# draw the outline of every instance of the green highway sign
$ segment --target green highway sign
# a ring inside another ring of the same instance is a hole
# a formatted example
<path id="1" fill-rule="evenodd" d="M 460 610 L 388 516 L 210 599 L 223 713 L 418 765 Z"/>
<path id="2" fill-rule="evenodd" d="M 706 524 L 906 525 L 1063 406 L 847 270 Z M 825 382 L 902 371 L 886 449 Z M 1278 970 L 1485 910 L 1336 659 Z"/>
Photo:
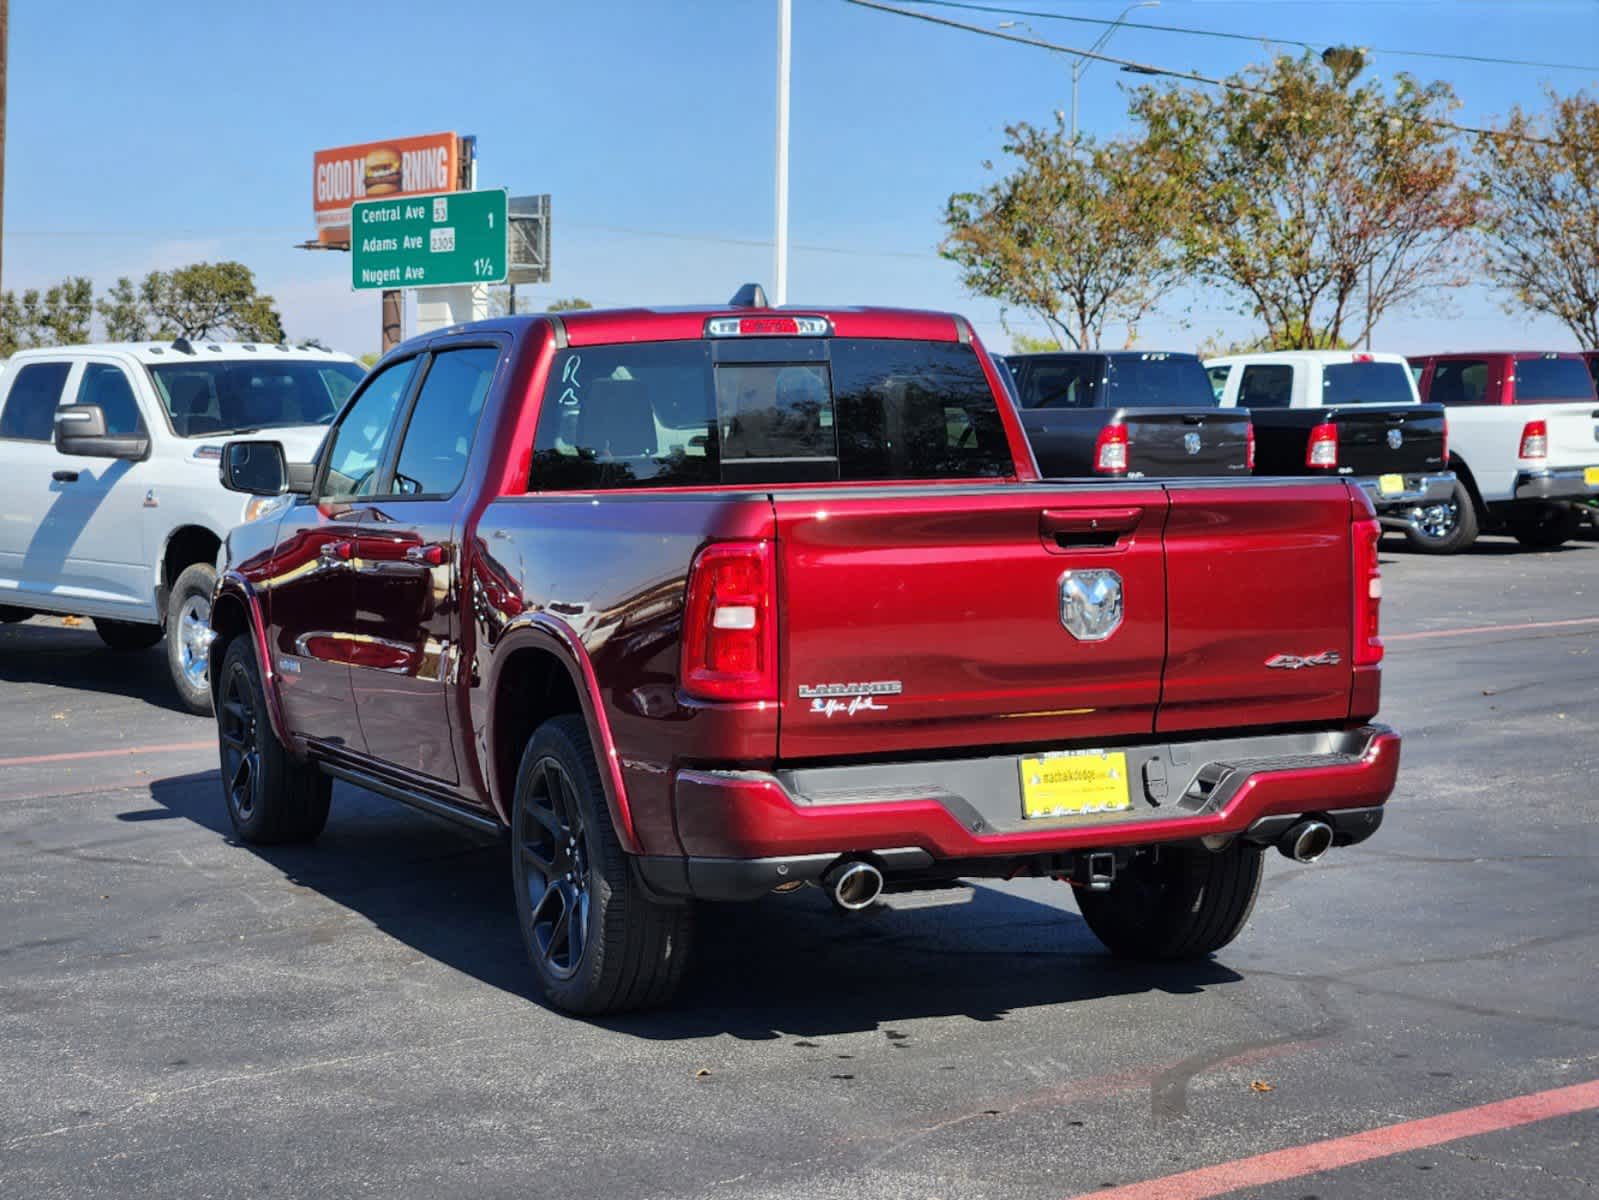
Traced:
<path id="1" fill-rule="evenodd" d="M 350 231 L 353 289 L 399 289 L 502 282 L 507 278 L 507 193 L 503 188 L 361 201 L 352 204 Z"/>

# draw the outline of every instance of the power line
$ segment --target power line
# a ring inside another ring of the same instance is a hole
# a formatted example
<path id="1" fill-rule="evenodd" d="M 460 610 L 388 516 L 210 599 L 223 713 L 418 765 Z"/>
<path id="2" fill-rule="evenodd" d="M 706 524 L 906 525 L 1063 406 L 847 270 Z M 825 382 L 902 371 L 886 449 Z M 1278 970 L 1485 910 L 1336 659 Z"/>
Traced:
<path id="1" fill-rule="evenodd" d="M 1433 51 L 1370 47 L 1370 53 L 1544 69 L 1577 71 L 1599 74 L 1599 66 Z M 1311 50 L 1325 50 L 1326 45 L 1291 39 L 1144 22 L 1122 21 L 1121 28 L 1190 35 L 1255 43 L 1268 42 L 1296 46 Z M 1018 16 L 1106 26 L 1119 23 L 1106 19 L 1065 14 L 1056 12 L 1004 7 L 971 3 L 966 0 L 910 0 L 914 3 L 988 13 L 1007 17 Z"/>
<path id="2" fill-rule="evenodd" d="M 1028 37 L 899 7 L 874 0 L 843 0 L 850 4 L 997 39 L 1117 65 L 1128 72 L 1145 76 L 1175 78 L 1262 96 L 1276 97 L 1280 94 L 1274 89 L 1204 75 L 1194 72 L 1160 67 L 1095 51 L 1065 46 L 1035 37 Z M 1482 127 L 1468 126 L 1436 118 L 1406 118 L 1410 122 L 1470 135 L 1485 135 L 1531 144 L 1558 146 L 1565 144 L 1557 140 L 1509 133 Z"/>

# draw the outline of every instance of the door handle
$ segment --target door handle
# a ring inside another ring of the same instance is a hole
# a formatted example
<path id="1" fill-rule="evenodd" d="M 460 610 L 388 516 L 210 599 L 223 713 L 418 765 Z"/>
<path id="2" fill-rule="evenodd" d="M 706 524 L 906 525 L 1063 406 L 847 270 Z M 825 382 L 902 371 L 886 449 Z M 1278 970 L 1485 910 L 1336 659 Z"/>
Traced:
<path id="1" fill-rule="evenodd" d="M 1061 549 L 1114 546 L 1122 536 L 1133 531 L 1141 519 L 1143 509 L 1136 507 L 1123 508 L 1044 510 L 1040 513 L 1039 525 L 1041 538 L 1049 549 Z"/>
<path id="2" fill-rule="evenodd" d="M 69 483 L 78 481 L 79 477 L 79 472 L 75 470 L 64 470 L 53 470 L 52 477 L 53 481 L 61 483 Z"/>
<path id="3" fill-rule="evenodd" d="M 407 547 L 404 556 L 407 562 L 415 563 L 435 567 L 443 565 L 449 558 L 449 548 L 446 544 L 432 543 Z"/>
<path id="4" fill-rule="evenodd" d="M 346 540 L 324 543 L 319 550 L 319 559 L 325 563 L 349 562 L 353 556 L 353 542 Z"/>

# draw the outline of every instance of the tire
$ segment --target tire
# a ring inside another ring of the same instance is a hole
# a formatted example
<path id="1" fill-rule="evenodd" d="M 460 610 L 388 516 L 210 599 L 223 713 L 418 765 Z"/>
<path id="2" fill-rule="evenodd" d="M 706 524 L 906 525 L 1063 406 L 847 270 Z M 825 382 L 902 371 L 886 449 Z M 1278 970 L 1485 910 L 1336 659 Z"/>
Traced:
<path id="1" fill-rule="evenodd" d="M 1080 911 L 1089 928 L 1114 955 L 1130 958 L 1168 960 L 1202 958 L 1229 944 L 1242 931 L 1253 909 L 1263 872 L 1261 848 L 1236 843 L 1218 853 L 1196 848 L 1161 848 L 1154 859 L 1135 859 L 1126 870 L 1119 872 L 1112 887 L 1106 892 L 1076 891 Z"/>
<path id="2" fill-rule="evenodd" d="M 96 618 L 94 624 L 96 632 L 107 647 L 115 651 L 138 651 L 148 649 L 161 641 L 163 634 L 161 626 Z"/>
<path id="3" fill-rule="evenodd" d="M 169 671 L 181 702 L 188 711 L 198 715 L 210 715 L 212 711 L 212 696 L 208 678 L 210 631 L 209 626 L 212 594 L 217 574 L 212 564 L 196 563 L 179 573 L 168 597 L 165 623 Z"/>
<path id="4" fill-rule="evenodd" d="M 272 731 L 258 668 L 248 636 L 237 637 L 229 644 L 220 664 L 217 723 L 224 800 L 235 835 L 241 842 L 258 845 L 309 842 L 321 833 L 329 814 L 333 781 L 312 765 L 294 760 Z"/>
<path id="5" fill-rule="evenodd" d="M 1404 532 L 1408 545 L 1416 552 L 1439 555 L 1459 553 L 1470 547 L 1477 539 L 1479 532 L 1479 523 L 1472 495 L 1465 483 L 1457 478 L 1452 495 L 1444 505 L 1423 508 L 1422 529 L 1407 527 Z M 1444 513 L 1433 514 L 1435 509 L 1443 509 Z"/>
<path id="6" fill-rule="evenodd" d="M 595 1015 L 661 1005 L 671 998 L 684 974 L 691 942 L 692 910 L 686 905 L 668 905 L 651 900 L 639 885 L 614 831 L 585 722 L 577 715 L 565 715 L 548 720 L 536 730 L 523 753 L 516 780 L 512 819 L 512 875 L 520 927 L 528 956 L 550 1005 L 574 1014 Z"/>
<path id="7" fill-rule="evenodd" d="M 1509 524 L 1510 531 L 1523 547 L 1536 550 L 1556 549 L 1578 534 L 1582 520 L 1571 504 L 1555 502 L 1544 502 L 1529 507 L 1526 511 L 1517 512 Z"/>

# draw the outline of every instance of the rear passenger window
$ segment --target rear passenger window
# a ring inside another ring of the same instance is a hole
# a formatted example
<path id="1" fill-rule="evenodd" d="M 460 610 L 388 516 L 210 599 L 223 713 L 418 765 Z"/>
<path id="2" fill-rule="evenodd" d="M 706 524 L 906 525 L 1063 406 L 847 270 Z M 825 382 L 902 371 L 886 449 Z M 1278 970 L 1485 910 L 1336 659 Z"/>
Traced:
<path id="1" fill-rule="evenodd" d="M 407 425 L 391 487 L 393 494 L 415 496 L 448 496 L 454 492 L 463 478 L 478 421 L 496 368 L 499 352 L 495 347 L 476 347 L 440 352 L 432 360 Z"/>
<path id="2" fill-rule="evenodd" d="M 1446 405 L 1480 405 L 1488 402 L 1488 389 L 1489 369 L 1486 360 L 1439 360 L 1435 366 L 1427 400 Z"/>
<path id="3" fill-rule="evenodd" d="M 100 363 L 90 363 L 85 366 L 75 403 L 99 406 L 104 414 L 107 435 L 129 435 L 143 432 L 143 427 L 135 395 L 124 371 L 118 366 Z"/>
<path id="4" fill-rule="evenodd" d="M 1248 408 L 1286 408 L 1291 406 L 1293 367 L 1289 365 L 1257 365 L 1245 365 L 1241 378 L 1237 406 Z"/>
<path id="5" fill-rule="evenodd" d="M 0 417 L 0 438 L 34 441 L 52 441 L 54 415 L 70 370 L 70 364 L 62 362 L 24 364 L 16 373 Z"/>
<path id="6" fill-rule="evenodd" d="M 745 343 L 716 363 L 709 341 L 652 343 L 567 350 L 555 358 L 540 414 L 530 488 L 551 491 L 660 486 L 991 476 L 1014 470 L 995 397 L 970 345 L 870 339 L 833 339 L 825 344 L 773 339 L 759 344 Z"/>

